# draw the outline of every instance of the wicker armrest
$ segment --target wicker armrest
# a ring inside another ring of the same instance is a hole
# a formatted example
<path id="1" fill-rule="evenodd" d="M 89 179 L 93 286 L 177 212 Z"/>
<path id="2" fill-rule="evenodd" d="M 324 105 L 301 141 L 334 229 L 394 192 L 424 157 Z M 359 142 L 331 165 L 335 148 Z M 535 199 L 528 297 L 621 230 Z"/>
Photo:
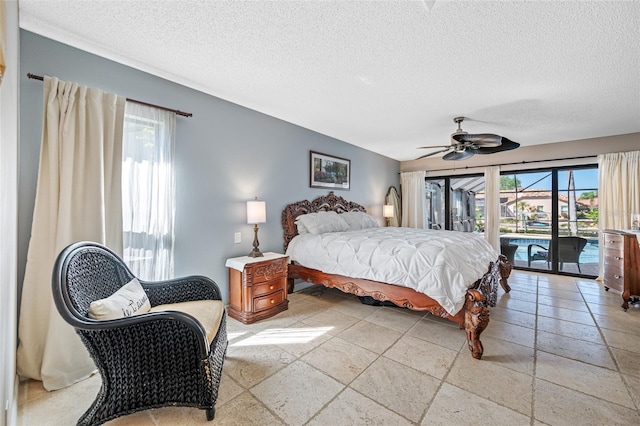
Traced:
<path id="1" fill-rule="evenodd" d="M 218 285 L 212 280 L 204 276 L 188 276 L 169 280 L 152 282 L 146 281 L 140 281 L 149 299 L 151 306 L 197 300 L 221 300 L 221 294 Z"/>
<path id="2" fill-rule="evenodd" d="M 100 332 L 107 335 L 120 336 L 139 335 L 143 336 L 148 333 L 147 339 L 156 336 L 166 336 L 166 330 L 162 330 L 159 335 L 158 332 L 161 328 L 167 328 L 167 324 L 171 324 L 171 328 L 176 332 L 181 331 L 188 331 L 198 346 L 201 356 L 205 359 L 209 351 L 209 347 L 205 328 L 193 317 L 185 313 L 176 311 L 163 311 L 161 312 L 151 312 L 118 319 L 102 321 L 87 318 L 81 321 L 76 320 L 74 326 L 79 329 Z M 146 330 L 144 333 L 140 334 L 140 330 Z"/>

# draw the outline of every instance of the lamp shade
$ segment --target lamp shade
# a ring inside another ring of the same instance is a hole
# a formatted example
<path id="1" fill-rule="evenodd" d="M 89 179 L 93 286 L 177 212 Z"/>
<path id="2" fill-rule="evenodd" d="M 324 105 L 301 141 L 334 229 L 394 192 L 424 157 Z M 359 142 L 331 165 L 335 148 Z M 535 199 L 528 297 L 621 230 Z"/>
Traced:
<path id="1" fill-rule="evenodd" d="M 392 205 L 384 205 L 383 208 L 383 217 L 388 218 L 393 217 L 394 213 L 394 206 Z"/>
<path id="2" fill-rule="evenodd" d="M 266 223 L 266 201 L 259 201 L 257 200 L 247 201 L 247 223 L 251 224 Z"/>

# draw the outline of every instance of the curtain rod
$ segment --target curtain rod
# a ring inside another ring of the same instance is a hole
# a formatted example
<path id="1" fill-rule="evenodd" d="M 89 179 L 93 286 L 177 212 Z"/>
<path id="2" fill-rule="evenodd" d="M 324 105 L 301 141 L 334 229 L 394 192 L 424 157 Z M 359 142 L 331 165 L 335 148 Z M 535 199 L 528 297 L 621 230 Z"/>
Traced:
<path id="1" fill-rule="evenodd" d="M 191 117 L 194 115 L 191 113 L 185 112 L 178 110 L 165 107 L 158 105 L 145 102 L 129 98 L 126 98 L 127 101 L 156 108 L 175 113 L 177 115 L 187 117 Z M 30 79 L 36 79 L 34 80 L 44 81 L 44 77 L 30 73 L 27 73 L 27 77 Z"/>
<path id="2" fill-rule="evenodd" d="M 592 155 L 588 156 L 583 156 L 560 158 L 554 159 L 540 160 L 536 160 L 528 161 L 524 160 L 520 162 L 503 163 L 499 164 L 479 165 L 475 166 L 455 167 L 439 169 L 435 169 L 425 170 L 428 172 L 432 172 L 454 170 L 461 170 L 466 169 L 481 168 L 493 166 L 504 166 L 509 165 L 528 164 L 537 163 L 552 162 L 570 160 L 582 159 L 586 159 L 591 158 L 595 160 L 597 159 L 597 156 Z"/>

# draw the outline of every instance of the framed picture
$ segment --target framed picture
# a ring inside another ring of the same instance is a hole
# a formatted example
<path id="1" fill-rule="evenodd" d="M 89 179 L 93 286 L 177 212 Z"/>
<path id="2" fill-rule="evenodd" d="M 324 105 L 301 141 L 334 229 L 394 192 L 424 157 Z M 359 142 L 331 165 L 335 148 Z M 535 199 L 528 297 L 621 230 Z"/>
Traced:
<path id="1" fill-rule="evenodd" d="M 310 187 L 339 189 L 350 190 L 350 160 L 349 160 L 312 151 L 310 153 Z"/>

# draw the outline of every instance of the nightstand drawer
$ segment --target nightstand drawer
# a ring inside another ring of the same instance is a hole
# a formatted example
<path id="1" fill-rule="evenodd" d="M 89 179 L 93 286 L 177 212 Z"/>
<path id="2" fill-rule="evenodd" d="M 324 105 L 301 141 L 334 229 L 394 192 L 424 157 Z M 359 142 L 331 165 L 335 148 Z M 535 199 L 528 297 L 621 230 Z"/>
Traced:
<path id="1" fill-rule="evenodd" d="M 619 271 L 613 270 L 611 271 L 605 270 L 604 275 L 604 285 L 609 288 L 611 288 L 617 291 L 622 292 L 624 288 L 624 275 Z"/>
<path id="2" fill-rule="evenodd" d="M 604 249 L 623 250 L 624 246 L 624 236 L 616 234 L 608 233 L 603 234 L 603 245 Z"/>
<path id="3" fill-rule="evenodd" d="M 276 293 L 267 296 L 256 298 L 254 300 L 254 311 L 256 312 L 272 308 L 279 305 L 285 300 L 284 291 L 281 290 Z"/>
<path id="4" fill-rule="evenodd" d="M 605 269 L 609 268 L 610 269 L 614 269 L 612 268 L 619 269 L 621 272 L 624 268 L 624 260 L 623 253 L 618 251 L 605 251 L 603 256 L 603 260 L 605 265 Z"/>
<path id="5" fill-rule="evenodd" d="M 284 277 L 279 279 L 260 284 L 254 286 L 253 294 L 257 297 L 272 293 L 279 290 L 283 290 L 286 284 L 286 280 Z"/>
<path id="6" fill-rule="evenodd" d="M 261 262 L 254 265 L 248 266 L 246 268 L 247 279 L 251 281 L 254 285 L 283 277 L 286 277 L 287 258 L 282 258 L 277 260 Z"/>

